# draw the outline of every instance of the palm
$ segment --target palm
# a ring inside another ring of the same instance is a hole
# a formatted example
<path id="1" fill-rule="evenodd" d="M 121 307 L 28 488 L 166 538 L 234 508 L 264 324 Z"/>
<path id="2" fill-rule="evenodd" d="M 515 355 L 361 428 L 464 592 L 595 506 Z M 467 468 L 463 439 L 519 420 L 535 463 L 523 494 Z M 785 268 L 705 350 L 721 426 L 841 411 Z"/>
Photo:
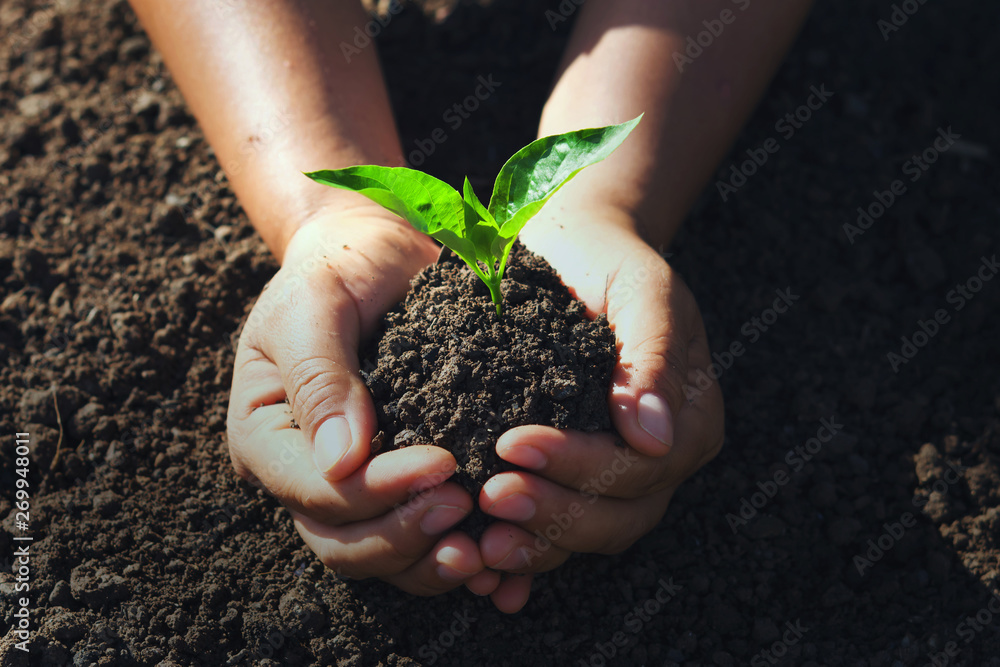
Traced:
<path id="1" fill-rule="evenodd" d="M 606 313 L 620 345 L 620 360 L 614 372 L 609 402 L 616 430 L 630 447 L 624 453 L 610 434 L 587 434 L 538 426 L 519 427 L 504 434 L 496 446 L 501 458 L 530 469 L 540 451 L 546 463 L 527 472 L 504 473 L 488 480 L 479 499 L 480 508 L 506 521 L 492 525 L 479 541 L 485 565 L 525 575 L 558 567 L 573 551 L 611 553 L 622 551 L 655 526 L 662 516 L 677 485 L 720 451 L 723 435 L 723 404 L 717 382 L 688 401 L 683 390 L 711 361 L 700 313 L 691 293 L 658 253 L 627 229 L 631 221 L 615 211 L 568 212 L 555 207 L 553 212 L 526 230 L 522 237 L 529 248 L 545 257 L 592 314 Z M 583 507 L 582 515 L 541 550 L 535 537 L 553 527 L 544 517 L 564 515 L 575 504 Z M 502 500 L 518 494 L 530 498 L 537 509 L 529 519 L 521 520 L 490 509 L 503 507 Z M 587 495 L 588 481 L 610 472 L 614 472 L 612 483 Z M 519 582 L 517 593 L 527 599 L 528 588 Z M 650 414 L 663 422 L 650 426 Z M 531 557 L 518 559 L 518 548 Z M 536 456 L 525 456 L 527 449 L 535 450 Z M 649 412 L 649 404 L 663 406 Z M 563 231 L 572 226 L 573 236 Z"/>

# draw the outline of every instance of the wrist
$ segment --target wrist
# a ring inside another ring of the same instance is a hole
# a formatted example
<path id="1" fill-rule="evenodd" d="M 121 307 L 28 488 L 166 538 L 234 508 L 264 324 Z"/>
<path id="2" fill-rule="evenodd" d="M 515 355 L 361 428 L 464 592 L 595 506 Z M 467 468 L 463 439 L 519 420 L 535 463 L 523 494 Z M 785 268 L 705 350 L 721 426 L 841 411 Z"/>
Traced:
<path id="1" fill-rule="evenodd" d="M 363 333 L 369 334 L 377 328 L 379 319 L 406 295 L 411 278 L 438 258 L 440 249 L 431 238 L 417 232 L 405 222 L 378 207 L 361 207 L 352 209 L 339 209 L 322 211 L 297 229 L 290 239 L 284 253 L 280 272 L 309 298 L 325 299 L 334 294 L 350 296 L 359 315 Z"/>
<path id="2" fill-rule="evenodd" d="M 524 229 L 522 237 L 527 245 L 537 244 L 558 243 L 558 239 L 570 235 L 584 235 L 594 238 L 610 235 L 617 237 L 634 237 L 641 240 L 644 236 L 644 231 L 636 215 L 626 206 L 604 199 L 580 198 L 565 196 L 560 191 Z"/>
<path id="3" fill-rule="evenodd" d="M 334 196 L 327 200 L 313 205 L 296 217 L 289 218 L 280 230 L 274 244 L 268 243 L 280 264 L 285 264 L 292 251 L 292 245 L 302 246 L 305 238 L 309 244 L 341 242 L 341 245 L 353 243 L 362 247 L 380 239 L 420 254 L 426 253 L 428 247 L 437 247 L 433 240 L 417 231 L 402 219 L 364 197 L 354 193 L 338 191 L 327 188 Z M 350 195 L 345 197 L 336 195 Z"/>
<path id="4" fill-rule="evenodd" d="M 385 270 L 385 263 L 412 262 L 416 265 L 424 265 L 434 261 L 439 252 L 439 247 L 431 238 L 418 232 L 403 220 L 375 204 L 368 202 L 353 206 L 323 207 L 298 222 L 290 231 L 279 259 L 282 265 L 326 257 L 332 265 L 338 264 L 334 259 L 342 251 L 360 254 L 376 265 L 373 270 Z"/>
<path id="5" fill-rule="evenodd" d="M 231 184 L 252 224 L 279 263 L 283 263 L 288 246 L 294 237 L 303 229 L 317 222 L 330 221 L 342 219 L 346 225 L 352 218 L 384 218 L 404 225 L 397 217 L 360 194 L 319 185 L 297 171 L 289 170 L 291 174 L 273 181 L 242 177 Z M 267 187 L 256 186 L 261 182 L 269 182 Z"/>

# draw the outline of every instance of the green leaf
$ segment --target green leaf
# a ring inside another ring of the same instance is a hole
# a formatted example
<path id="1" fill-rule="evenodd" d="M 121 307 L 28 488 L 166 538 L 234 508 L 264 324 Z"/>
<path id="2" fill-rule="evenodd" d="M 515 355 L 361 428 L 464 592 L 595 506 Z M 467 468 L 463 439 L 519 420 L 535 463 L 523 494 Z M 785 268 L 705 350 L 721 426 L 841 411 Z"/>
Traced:
<path id="1" fill-rule="evenodd" d="M 443 229 L 459 230 L 464 217 L 464 206 L 462 198 L 454 188 L 436 178 L 422 172 L 402 167 L 366 166 L 355 166 L 343 169 L 317 171 L 304 174 L 315 181 L 338 188 L 360 193 L 406 220 L 419 231 L 431 235 Z"/>
<path id="2" fill-rule="evenodd" d="M 391 167 L 365 165 L 336 170 L 325 170 L 306 173 L 308 177 L 317 182 L 334 187 L 360 193 L 375 202 L 404 219 L 419 231 L 429 235 L 448 247 L 476 270 L 477 255 L 474 242 L 465 235 L 465 202 L 456 190 L 446 183 L 423 172 L 402 167 Z"/>
<path id="3" fill-rule="evenodd" d="M 464 182 L 463 194 L 464 200 L 478 216 L 478 217 L 494 227 L 498 227 L 495 219 L 477 197 L 467 176 Z"/>
<path id="4" fill-rule="evenodd" d="M 438 240 L 461 257 L 489 288 L 498 316 L 502 313 L 500 284 L 512 245 L 525 225 L 561 187 L 584 168 L 604 159 L 620 145 L 641 119 L 641 115 L 631 121 L 618 125 L 582 130 L 539 139 L 516 153 L 503 167 L 496 181 L 489 207 L 485 207 L 477 197 L 468 178 L 464 182 L 462 195 L 442 181 L 422 172 L 406 168 L 365 165 L 336 170 L 316 171 L 304 174 L 319 183 L 359 193 L 406 220 L 416 229 Z"/>
<path id="5" fill-rule="evenodd" d="M 497 255 L 493 249 L 500 231 L 493 217 L 474 193 L 470 182 L 466 176 L 464 184 L 463 197 L 466 205 L 465 214 L 465 236 L 472 241 L 476 249 L 477 258 L 489 267 L 491 273 L 496 267 Z"/>
<path id="6" fill-rule="evenodd" d="M 497 178 L 488 209 L 500 227 L 502 237 L 511 244 L 523 227 L 561 187 L 584 168 L 605 159 L 621 144 L 643 117 L 641 116 L 622 124 L 581 130 L 538 139 L 519 151 L 506 162 Z"/>

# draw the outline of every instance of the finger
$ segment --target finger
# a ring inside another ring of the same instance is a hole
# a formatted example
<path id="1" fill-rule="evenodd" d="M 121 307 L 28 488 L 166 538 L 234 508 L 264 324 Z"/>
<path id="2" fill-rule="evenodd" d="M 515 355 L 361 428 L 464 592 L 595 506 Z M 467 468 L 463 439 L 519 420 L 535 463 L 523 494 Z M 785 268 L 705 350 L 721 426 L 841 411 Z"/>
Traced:
<path id="1" fill-rule="evenodd" d="M 498 610 L 507 614 L 514 614 L 521 610 L 529 599 L 533 575 L 511 575 L 503 579 L 499 586 L 491 595 L 491 599 Z"/>
<path id="2" fill-rule="evenodd" d="M 299 289 L 282 291 L 280 284 L 262 295 L 273 307 L 273 315 L 263 326 L 270 330 L 268 335 L 255 335 L 250 344 L 259 350 L 261 357 L 248 362 L 249 366 L 273 362 L 290 404 L 295 420 L 310 441 L 316 467 L 328 480 L 335 481 L 349 475 L 368 457 L 376 422 L 369 392 L 358 372 L 359 317 L 355 303 L 343 286 L 325 291 L 307 285 Z M 285 331 L 286 335 L 275 335 L 276 328 Z M 264 375 L 264 371 L 252 370 L 257 375 Z"/>
<path id="3" fill-rule="evenodd" d="M 479 497 L 479 505 L 487 514 L 512 523 L 536 537 L 535 542 L 539 544 L 550 542 L 561 549 L 576 552 L 612 554 L 621 552 L 654 527 L 662 517 L 673 492 L 672 488 L 631 500 L 624 500 L 600 496 L 596 492 L 583 499 L 579 493 L 556 484 L 530 473 L 512 472 L 493 476 L 484 486 Z"/>
<path id="4" fill-rule="evenodd" d="M 554 569 L 567 560 L 571 552 L 555 544 L 543 535 L 536 535 L 510 523 L 500 522 L 489 525 L 480 538 L 479 545 L 484 564 L 491 569 L 520 574 L 545 572 Z"/>
<path id="5" fill-rule="evenodd" d="M 329 480 L 340 479 L 354 471 L 368 455 L 374 416 L 368 391 L 356 372 L 357 361 L 350 360 L 356 347 L 357 325 L 351 323 L 348 300 L 341 289 L 337 295 L 315 295 L 312 287 L 296 275 L 291 278 L 280 273 L 255 306 L 237 351 L 229 411 L 230 443 L 246 452 L 243 423 L 262 406 L 288 402 L 290 412 L 280 426 L 295 425 L 302 430 L 313 465 Z M 347 335 L 340 338 L 322 334 L 338 327 Z M 317 447 L 312 446 L 321 424 L 327 422 Z M 340 307 L 327 311 L 324 301 L 340 302 Z"/>
<path id="6" fill-rule="evenodd" d="M 501 582 L 501 574 L 493 570 L 485 569 L 465 582 L 466 587 L 474 594 L 480 596 L 485 596 L 494 592 Z"/>
<path id="7" fill-rule="evenodd" d="M 436 489 L 434 503 L 427 503 L 418 498 L 401 511 L 393 511 L 374 519 L 338 526 L 328 526 L 297 512 L 292 512 L 296 527 L 303 539 L 326 566 L 341 574 L 356 578 L 385 577 L 399 574 L 410 567 L 429 552 L 444 531 L 448 530 L 466 517 L 472 506 L 471 498 L 461 487 L 453 483 L 445 483 Z"/>
<path id="8" fill-rule="evenodd" d="M 359 375 L 357 354 L 360 332 L 371 332 L 383 313 L 407 293 L 409 278 L 436 256 L 436 244 L 400 221 L 356 205 L 351 216 L 354 224 L 341 224 L 336 220 L 306 225 L 294 234 L 285 252 L 284 265 L 261 295 L 244 329 L 239 345 L 246 350 L 242 360 L 238 350 L 237 367 L 244 366 L 243 378 L 234 376 L 233 394 L 263 394 L 265 404 L 288 397 L 295 419 L 307 435 L 318 468 L 330 481 L 344 478 L 367 458 L 375 428 L 374 410 L 367 389 Z M 266 389 L 245 381 L 252 377 L 266 381 Z M 269 362 L 276 364 L 276 375 Z"/>
<path id="9" fill-rule="evenodd" d="M 337 482 L 330 482 L 316 469 L 305 433 L 289 426 L 289 407 L 282 403 L 256 409 L 246 419 L 230 423 L 230 451 L 237 471 L 255 484 L 260 485 L 290 509 L 327 524 L 334 525 L 370 519 L 409 502 L 421 494 L 427 504 L 432 501 L 432 490 L 455 473 L 456 463 L 452 454 L 441 448 L 428 446 L 413 446 L 382 454 L 365 463 L 353 474 Z"/>
<path id="10" fill-rule="evenodd" d="M 449 534 L 436 543 L 430 552 L 401 573 L 383 578 L 386 582 L 414 595 L 429 596 L 441 594 L 460 586 L 486 571 L 476 543 L 466 534 L 457 531 Z"/>
<path id="11" fill-rule="evenodd" d="M 631 253 L 615 274 L 608 291 L 607 314 L 620 346 L 619 362 L 613 373 L 610 399 L 614 424 L 626 441 L 640 452 L 652 456 L 665 454 L 675 442 L 675 419 L 684 402 L 684 389 L 688 375 L 688 349 L 695 321 L 700 316 L 692 298 L 680 279 L 652 249 L 645 247 Z"/>
<path id="12" fill-rule="evenodd" d="M 498 439 L 496 450 L 501 458 L 562 486 L 579 491 L 579 496 L 585 499 L 594 494 L 620 498 L 636 498 L 664 488 L 668 485 L 679 465 L 683 465 L 678 446 L 662 457 L 647 456 L 620 442 L 615 436 L 607 433 L 586 433 L 536 425 L 527 425 L 508 430 Z"/>

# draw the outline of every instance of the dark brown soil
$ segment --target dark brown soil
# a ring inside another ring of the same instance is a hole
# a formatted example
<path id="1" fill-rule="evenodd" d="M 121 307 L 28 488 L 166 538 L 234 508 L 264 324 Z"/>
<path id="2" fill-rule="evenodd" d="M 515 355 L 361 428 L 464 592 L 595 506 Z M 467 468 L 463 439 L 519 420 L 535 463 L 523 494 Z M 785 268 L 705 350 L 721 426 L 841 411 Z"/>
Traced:
<path id="1" fill-rule="evenodd" d="M 583 303 L 576 301 L 548 263 L 517 242 L 511 253 L 502 283 L 503 313 L 498 317 L 486 285 L 450 250 L 414 279 L 405 300 L 385 317 L 384 327 L 361 362 L 372 370 L 364 376 L 373 396 L 381 433 L 375 437 L 389 449 L 418 444 L 432 444 L 453 452 L 459 467 L 454 479 L 476 497 L 485 480 L 500 472 L 516 468 L 495 455 L 498 436 L 517 425 L 542 424 L 585 431 L 611 430 L 608 400 L 611 376 L 617 357 L 614 336 L 603 314 L 590 321 Z M 477 507 L 463 525 L 470 534 L 479 536 L 486 517 Z"/>
<path id="2" fill-rule="evenodd" d="M 747 347 L 720 375 L 727 402 L 727 442 L 722 454 L 680 489 L 660 526 L 620 557 L 578 556 L 537 581 L 526 609 L 508 618 L 463 590 L 430 600 L 410 597 L 378 582 L 345 582 L 326 572 L 299 540 L 284 509 L 234 476 L 223 433 L 235 340 L 244 317 L 276 266 L 255 237 L 177 91 L 122 0 L 0 1 L 0 566 L 0 633 L 12 625 L 13 433 L 31 432 L 31 606 L 36 629 L 27 658 L 0 638 L 0 665 L 416 665 L 770 665 L 766 650 L 794 665 L 924 666 L 951 648 L 948 666 L 1000 665 L 1000 620 L 989 602 L 1000 589 L 1000 281 L 968 285 L 986 259 L 999 254 L 1000 50 L 1000 4 L 964 0 L 925 3 L 885 40 L 878 27 L 902 1 L 822 1 L 718 175 L 721 180 L 768 138 L 779 136 L 780 150 L 725 202 L 711 183 L 670 252 L 701 305 L 713 350 Z M 406 148 L 443 127 L 449 136 L 421 167 L 456 185 L 466 173 L 484 191 L 507 156 L 530 141 L 571 22 L 548 23 L 556 1 L 500 0 L 460 7 L 440 22 L 412 6 L 394 18 L 378 38 Z M 904 164 L 949 126 L 962 136 L 852 245 L 842 229 L 903 174 Z M 886 358 L 941 308 L 951 318 L 895 373 Z M 478 75 L 503 83 L 457 130 L 441 114 L 474 91 Z M 788 139 L 774 127 L 823 83 L 835 95 Z M 830 418 L 844 427 L 808 461 L 798 453 Z M 734 534 L 728 519 L 765 489 L 775 492 Z M 762 331 L 776 289 L 802 297 Z M 665 605 L 654 597 L 671 582 L 680 587 Z M 948 295 L 976 287 L 960 310 Z M 790 623 L 808 629 L 779 645 Z"/>

